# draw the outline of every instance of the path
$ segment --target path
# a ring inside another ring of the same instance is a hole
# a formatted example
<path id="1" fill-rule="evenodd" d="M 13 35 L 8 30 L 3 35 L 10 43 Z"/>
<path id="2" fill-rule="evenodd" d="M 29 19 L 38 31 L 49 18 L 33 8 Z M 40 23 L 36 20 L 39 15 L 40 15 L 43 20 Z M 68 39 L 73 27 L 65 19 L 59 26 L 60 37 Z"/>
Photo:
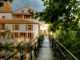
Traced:
<path id="1" fill-rule="evenodd" d="M 52 51 L 50 47 L 50 43 L 48 37 L 45 37 L 44 39 L 41 47 L 37 57 L 36 60 L 54 60 L 54 57 Z"/>

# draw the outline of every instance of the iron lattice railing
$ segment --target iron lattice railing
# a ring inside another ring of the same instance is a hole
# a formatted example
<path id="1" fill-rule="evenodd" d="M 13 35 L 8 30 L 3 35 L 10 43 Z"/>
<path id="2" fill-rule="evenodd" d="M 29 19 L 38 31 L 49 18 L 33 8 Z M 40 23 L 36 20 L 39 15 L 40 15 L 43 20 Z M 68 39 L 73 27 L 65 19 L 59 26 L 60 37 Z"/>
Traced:
<path id="1" fill-rule="evenodd" d="M 59 41 L 55 39 L 51 36 L 49 36 L 49 38 L 51 45 L 53 52 L 54 50 L 54 55 L 55 59 L 60 60 L 78 60 L 71 52 L 62 45 Z"/>
<path id="2" fill-rule="evenodd" d="M 31 60 L 35 60 L 35 59 L 37 55 L 42 42 L 44 38 L 44 36 L 42 35 L 40 36 L 39 37 L 39 38 L 34 40 L 31 42 L 27 44 L 26 44 L 15 52 L 11 54 L 11 55 L 4 59 L 5 60 L 27 60 L 25 59 Z M 15 57 L 15 58 L 14 59 L 14 57 Z"/>

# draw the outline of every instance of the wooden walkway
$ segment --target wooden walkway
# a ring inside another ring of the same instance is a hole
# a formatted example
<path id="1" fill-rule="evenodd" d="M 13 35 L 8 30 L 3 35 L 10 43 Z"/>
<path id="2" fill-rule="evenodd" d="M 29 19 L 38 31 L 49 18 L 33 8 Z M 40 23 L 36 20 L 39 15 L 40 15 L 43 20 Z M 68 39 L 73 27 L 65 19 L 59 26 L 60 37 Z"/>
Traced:
<path id="1" fill-rule="evenodd" d="M 54 60 L 54 57 L 51 49 L 50 44 L 48 37 L 45 37 L 44 39 L 41 47 L 37 57 L 36 60 Z"/>

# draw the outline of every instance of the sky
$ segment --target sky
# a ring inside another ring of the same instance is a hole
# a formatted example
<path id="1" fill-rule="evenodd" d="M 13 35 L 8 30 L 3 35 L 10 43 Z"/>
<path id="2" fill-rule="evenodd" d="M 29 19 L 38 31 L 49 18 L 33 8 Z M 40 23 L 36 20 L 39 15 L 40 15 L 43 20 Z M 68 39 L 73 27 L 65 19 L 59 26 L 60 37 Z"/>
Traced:
<path id="1" fill-rule="evenodd" d="M 11 4 L 12 10 L 15 11 L 18 9 L 19 9 L 25 6 L 31 6 L 32 9 L 40 12 L 44 9 L 45 9 L 45 6 L 43 6 L 43 2 L 40 0 L 13 0 L 13 2 Z"/>

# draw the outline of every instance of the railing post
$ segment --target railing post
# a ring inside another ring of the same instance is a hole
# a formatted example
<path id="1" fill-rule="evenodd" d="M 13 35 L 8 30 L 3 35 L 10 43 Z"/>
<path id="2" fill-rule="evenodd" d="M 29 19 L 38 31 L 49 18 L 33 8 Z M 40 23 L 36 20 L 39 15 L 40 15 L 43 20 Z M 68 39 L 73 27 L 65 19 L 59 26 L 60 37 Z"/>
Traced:
<path id="1" fill-rule="evenodd" d="M 40 47 L 40 43 L 42 42 L 38 39 L 39 49 Z"/>
<path id="2" fill-rule="evenodd" d="M 78 58 L 77 58 L 67 49 L 57 40 L 55 39 L 51 36 L 49 36 L 49 37 L 51 44 L 52 49 L 54 52 L 54 57 L 58 60 L 78 60 Z"/>
<path id="3" fill-rule="evenodd" d="M 36 55 L 36 42 L 35 44 L 35 57 Z"/>
<path id="4" fill-rule="evenodd" d="M 7 59 L 10 60 L 10 59 L 11 58 Z"/>
<path id="5" fill-rule="evenodd" d="M 32 46 L 29 48 L 31 48 L 30 55 L 30 60 L 32 60 Z"/>
<path id="6" fill-rule="evenodd" d="M 21 60 L 23 60 L 23 47 L 20 53 Z"/>
<path id="7" fill-rule="evenodd" d="M 40 46 L 40 40 L 38 40 L 37 45 L 37 53 L 38 53 Z"/>
<path id="8" fill-rule="evenodd" d="M 19 49 L 20 49 L 15 52 L 8 57 L 7 58 L 5 58 L 5 60 L 11 60 L 11 57 L 16 55 L 17 53 L 20 53 L 20 56 L 19 56 L 20 57 L 19 60 L 24 60 L 24 57 L 26 55 L 26 53 L 28 53 L 28 50 L 26 51 L 27 47 L 26 46 L 29 46 L 27 44 L 23 45 L 24 46 Z M 34 60 L 32 58 L 33 57 L 33 51 L 32 50 L 34 46 L 34 56 L 36 57 L 38 53 L 40 47 L 41 46 L 42 40 L 43 38 L 40 38 L 40 37 L 38 38 L 39 40 L 37 40 L 34 44 L 33 47 L 31 46 L 31 48 L 29 49 L 31 55 L 30 56 L 31 59 L 28 60 Z M 32 43 L 33 41 L 31 43 Z M 25 47 L 26 47 L 26 48 Z"/>
<path id="9" fill-rule="evenodd" d="M 23 54 L 21 57 L 21 60 L 23 60 Z"/>

